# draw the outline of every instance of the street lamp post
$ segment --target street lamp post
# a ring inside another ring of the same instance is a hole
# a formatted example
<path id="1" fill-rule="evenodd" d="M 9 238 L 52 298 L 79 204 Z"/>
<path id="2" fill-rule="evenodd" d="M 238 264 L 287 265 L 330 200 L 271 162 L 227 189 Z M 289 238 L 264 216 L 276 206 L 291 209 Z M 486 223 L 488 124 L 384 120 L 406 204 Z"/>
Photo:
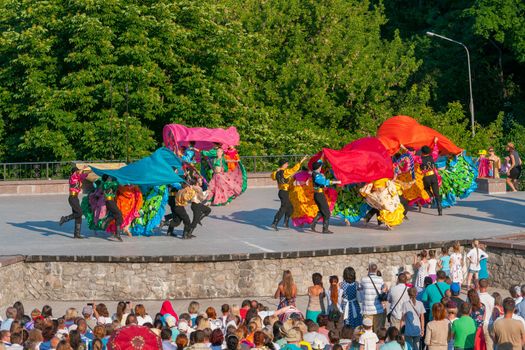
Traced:
<path id="1" fill-rule="evenodd" d="M 472 136 L 475 137 L 475 127 L 474 110 L 474 106 L 472 88 L 471 70 L 470 61 L 470 56 L 469 51 L 466 45 L 460 42 L 444 36 L 431 32 L 426 32 L 427 36 L 435 37 L 455 43 L 462 46 L 466 50 L 468 67 L 469 87 L 470 97 L 470 101 L 469 106 L 471 117 L 471 124 Z"/>

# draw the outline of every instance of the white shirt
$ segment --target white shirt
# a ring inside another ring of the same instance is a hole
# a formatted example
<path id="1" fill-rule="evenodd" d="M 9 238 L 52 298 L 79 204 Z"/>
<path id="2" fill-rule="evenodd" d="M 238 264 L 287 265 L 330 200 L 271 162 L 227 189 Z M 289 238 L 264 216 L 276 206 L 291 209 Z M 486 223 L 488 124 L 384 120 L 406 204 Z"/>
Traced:
<path id="1" fill-rule="evenodd" d="M 382 304 L 379 300 L 377 293 L 381 293 L 384 287 L 384 283 L 382 277 L 378 276 L 375 274 L 371 274 L 366 276 L 361 279 L 361 293 L 363 305 L 361 310 L 363 315 L 372 315 L 384 313 L 384 310 Z"/>
<path id="2" fill-rule="evenodd" d="M 169 340 L 163 340 L 162 343 L 162 349 L 165 350 L 176 350 L 177 348 L 176 346 L 172 344 Z"/>
<path id="3" fill-rule="evenodd" d="M 144 325 L 145 323 L 149 323 L 153 324 L 153 321 L 151 317 L 152 316 L 146 315 L 144 317 L 138 316 L 136 316 L 137 320 L 137 324 L 140 326 Z"/>
<path id="4" fill-rule="evenodd" d="M 109 317 L 105 317 L 101 316 L 97 319 L 97 323 L 100 325 L 110 324 L 112 323 L 112 319 Z"/>
<path id="5" fill-rule="evenodd" d="M 364 345 L 364 350 L 375 350 L 376 348 L 376 344 L 377 344 L 379 340 L 376 334 L 371 330 L 365 330 L 365 332 L 360 336 L 359 340 L 359 344 Z"/>
<path id="6" fill-rule="evenodd" d="M 327 337 L 324 335 L 320 333 L 316 332 L 307 332 L 309 333 L 305 333 L 303 338 L 304 340 L 312 345 L 313 345 L 315 341 L 317 344 L 321 344 L 322 348 L 323 348 L 330 343 Z"/>
<path id="7" fill-rule="evenodd" d="M 479 293 L 479 297 L 481 302 L 483 303 L 485 307 L 484 322 L 485 325 L 489 325 L 491 323 L 491 319 L 493 312 L 495 301 L 495 299 L 490 295 L 486 292 L 482 293 Z"/>
<path id="8" fill-rule="evenodd" d="M 437 260 L 434 258 L 428 260 L 428 275 L 436 275 Z"/>
<path id="9" fill-rule="evenodd" d="M 340 288 L 338 288 L 338 292 L 337 305 L 334 306 L 341 312 L 345 311 L 342 309 L 343 295 L 344 291 Z M 331 291 L 329 287 L 325 292 L 326 294 L 327 300 L 328 310 L 331 310 L 332 304 L 333 304 L 331 298 Z"/>
<path id="10" fill-rule="evenodd" d="M 469 269 L 473 271 L 478 271 L 481 269 L 480 264 L 481 257 L 484 255 L 488 255 L 481 249 L 477 248 L 472 248 L 467 255 L 467 257 L 469 260 Z"/>
<path id="11" fill-rule="evenodd" d="M 389 292 L 388 299 L 390 306 L 390 311 L 392 312 L 392 316 L 397 320 L 401 320 L 402 316 L 402 307 L 404 303 L 409 300 L 408 292 L 407 288 L 405 284 L 398 284 L 391 288 Z M 395 306 L 395 309 L 392 308 Z"/>

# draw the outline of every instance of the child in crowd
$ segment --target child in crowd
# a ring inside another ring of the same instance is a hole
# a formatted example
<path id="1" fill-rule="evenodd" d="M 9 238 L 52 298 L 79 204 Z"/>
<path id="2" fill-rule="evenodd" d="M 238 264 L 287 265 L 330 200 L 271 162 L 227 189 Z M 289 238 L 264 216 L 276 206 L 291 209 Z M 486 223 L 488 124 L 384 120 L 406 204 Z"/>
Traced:
<path id="1" fill-rule="evenodd" d="M 200 304 L 198 302 L 194 301 L 193 301 L 189 304 L 188 308 L 188 312 L 190 315 L 193 328 L 194 327 L 196 326 L 196 320 L 199 313 Z"/>
<path id="2" fill-rule="evenodd" d="M 455 242 L 453 246 L 453 252 L 450 257 L 450 271 L 452 282 L 461 285 L 463 281 L 462 261 L 461 248 L 459 242 Z"/>
<path id="3" fill-rule="evenodd" d="M 424 283 L 425 279 L 428 275 L 428 261 L 427 259 L 428 253 L 426 250 L 422 250 L 421 252 L 414 257 L 414 268 L 417 269 L 417 275 L 415 283 L 416 288 L 421 289 L 425 287 Z M 419 257 L 419 262 L 418 260 Z"/>
<path id="4" fill-rule="evenodd" d="M 364 333 L 360 336 L 359 341 L 360 346 L 359 349 L 362 350 L 376 350 L 379 340 L 378 336 L 374 333 L 372 329 L 373 325 L 373 321 L 369 318 L 365 318 L 363 321 Z"/>
<path id="5" fill-rule="evenodd" d="M 436 258 L 436 251 L 434 250 L 429 250 L 428 271 L 428 276 L 430 276 L 431 277 L 433 282 L 436 282 L 437 276 L 437 268 L 438 262 Z"/>
<path id="6" fill-rule="evenodd" d="M 457 315 L 458 313 L 458 309 L 457 305 L 453 300 L 449 300 L 446 304 L 447 312 L 448 313 L 447 318 L 450 323 L 450 327 L 451 329 L 453 323 L 458 319 Z M 454 339 L 455 338 L 451 337 L 448 342 L 448 350 L 454 350 Z"/>
<path id="7" fill-rule="evenodd" d="M 439 260 L 438 265 L 439 269 L 445 272 L 447 277 L 450 276 L 450 261 L 449 248 L 445 246 L 441 248 L 441 256 Z"/>

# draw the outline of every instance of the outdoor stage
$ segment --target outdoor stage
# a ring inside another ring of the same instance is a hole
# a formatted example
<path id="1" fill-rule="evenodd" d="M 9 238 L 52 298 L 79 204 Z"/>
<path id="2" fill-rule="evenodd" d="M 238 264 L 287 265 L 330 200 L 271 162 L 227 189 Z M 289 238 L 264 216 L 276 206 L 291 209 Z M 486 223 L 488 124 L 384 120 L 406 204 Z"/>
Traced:
<path id="1" fill-rule="evenodd" d="M 491 195 L 475 193 L 466 200 L 459 201 L 457 206 L 444 210 L 444 217 L 437 217 L 437 210 L 424 208 L 421 213 L 414 211 L 408 214 L 410 220 L 390 231 L 372 221 L 367 227 L 362 222 L 353 226 L 345 226 L 342 220 L 332 219 L 332 236 L 312 232 L 307 228 L 289 228 L 275 232 L 268 227 L 279 204 L 276 190 L 272 188 L 255 188 L 248 191 L 226 207 L 214 207 L 211 216 L 202 221 L 204 225 L 195 230 L 196 239 L 186 240 L 165 236 L 165 227 L 161 236 L 124 238 L 124 243 L 116 242 L 107 234 L 100 232 L 96 235 L 84 227 L 82 234 L 88 239 L 78 240 L 72 239 L 73 221 L 59 227 L 57 222 L 60 216 L 69 212 L 66 196 L 47 195 L 43 196 L 17 196 L 0 198 L 0 255 L 15 255 L 140 256 L 209 255 L 223 254 L 297 251 L 406 244 L 490 237 L 520 233 L 525 228 L 525 192 Z M 180 228 L 175 232 L 180 234 Z"/>

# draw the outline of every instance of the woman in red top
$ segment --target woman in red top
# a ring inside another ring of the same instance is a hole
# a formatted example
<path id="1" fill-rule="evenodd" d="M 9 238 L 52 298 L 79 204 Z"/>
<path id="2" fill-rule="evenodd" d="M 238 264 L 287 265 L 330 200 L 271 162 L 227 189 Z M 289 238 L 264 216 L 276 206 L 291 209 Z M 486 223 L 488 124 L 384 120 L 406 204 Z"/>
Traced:
<path id="1" fill-rule="evenodd" d="M 80 169 L 75 166 L 72 170 L 72 173 L 69 179 L 69 193 L 68 202 L 72 210 L 72 214 L 66 216 L 62 216 L 59 222 L 59 224 L 61 227 L 64 223 L 74 219 L 75 221 L 74 238 L 83 238 L 80 234 L 81 227 L 82 221 L 82 211 L 79 200 L 78 196 L 82 189 L 82 182 L 88 177 L 87 171 L 87 167 Z"/>

